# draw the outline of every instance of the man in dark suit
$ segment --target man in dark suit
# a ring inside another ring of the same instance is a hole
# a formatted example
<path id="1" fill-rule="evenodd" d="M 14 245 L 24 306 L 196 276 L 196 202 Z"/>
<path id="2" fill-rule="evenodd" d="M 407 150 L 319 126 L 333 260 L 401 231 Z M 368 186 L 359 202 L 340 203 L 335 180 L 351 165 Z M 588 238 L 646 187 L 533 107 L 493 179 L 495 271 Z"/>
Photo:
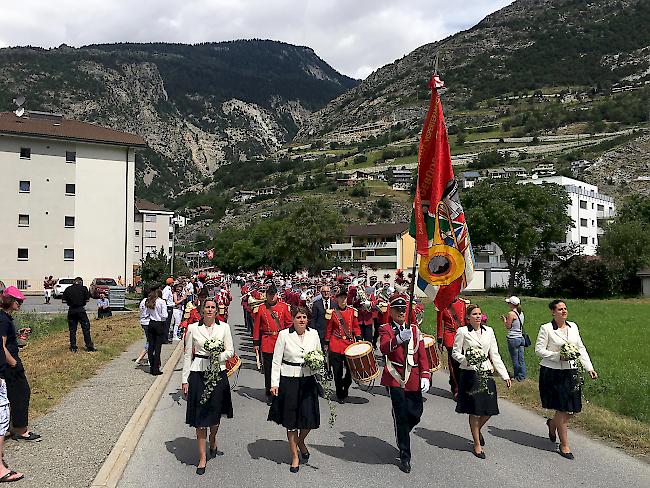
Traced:
<path id="1" fill-rule="evenodd" d="M 321 345 L 323 342 L 327 324 L 327 310 L 331 310 L 336 308 L 336 301 L 331 298 L 330 293 L 330 287 L 327 285 L 323 285 L 320 290 L 321 297 L 313 302 L 311 324 L 309 325 L 317 331 L 321 340 Z"/>

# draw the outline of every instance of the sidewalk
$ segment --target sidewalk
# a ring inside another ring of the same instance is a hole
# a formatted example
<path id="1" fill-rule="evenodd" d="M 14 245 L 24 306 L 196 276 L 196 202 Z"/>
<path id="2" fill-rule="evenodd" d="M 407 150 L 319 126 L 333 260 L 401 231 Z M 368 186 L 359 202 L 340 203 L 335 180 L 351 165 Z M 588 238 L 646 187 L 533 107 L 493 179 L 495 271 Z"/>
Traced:
<path id="1" fill-rule="evenodd" d="M 136 367 L 132 361 L 142 349 L 142 340 L 138 340 L 124 353 L 100 369 L 95 376 L 81 383 L 51 412 L 33 422 L 30 428 L 43 436 L 42 442 L 34 443 L 7 440 L 5 444 L 5 458 L 12 469 L 25 473 L 25 480 L 18 484 L 32 488 L 79 488 L 89 486 L 127 423 L 156 377 L 148 375 L 148 367 Z M 178 343 L 164 345 L 162 351 L 163 364 L 167 360 Z"/>

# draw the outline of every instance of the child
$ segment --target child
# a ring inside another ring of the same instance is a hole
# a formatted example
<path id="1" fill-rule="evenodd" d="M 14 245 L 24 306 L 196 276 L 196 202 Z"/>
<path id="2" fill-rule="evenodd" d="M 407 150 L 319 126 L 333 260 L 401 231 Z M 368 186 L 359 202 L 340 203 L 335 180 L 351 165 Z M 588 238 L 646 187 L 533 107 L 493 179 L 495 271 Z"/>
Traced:
<path id="1" fill-rule="evenodd" d="M 24 474 L 9 469 L 4 459 L 4 439 L 9 427 L 10 412 L 6 384 L 3 378 L 0 378 L 0 458 L 3 462 L 0 466 L 0 482 L 11 482 L 20 480 L 24 478 Z"/>

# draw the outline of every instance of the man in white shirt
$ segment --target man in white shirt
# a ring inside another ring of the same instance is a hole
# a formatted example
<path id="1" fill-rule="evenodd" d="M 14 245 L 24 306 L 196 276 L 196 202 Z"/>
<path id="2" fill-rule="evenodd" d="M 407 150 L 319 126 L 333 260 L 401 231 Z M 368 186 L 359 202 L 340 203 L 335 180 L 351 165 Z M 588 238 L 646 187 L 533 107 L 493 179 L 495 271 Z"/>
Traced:
<path id="1" fill-rule="evenodd" d="M 173 295 L 172 286 L 174 282 L 173 278 L 169 277 L 166 281 L 166 285 L 162 291 L 162 299 L 165 301 L 167 309 L 167 316 L 165 319 L 165 324 L 167 332 L 165 339 L 165 343 L 171 343 L 171 322 L 173 315 L 173 309 L 175 304 Z"/>

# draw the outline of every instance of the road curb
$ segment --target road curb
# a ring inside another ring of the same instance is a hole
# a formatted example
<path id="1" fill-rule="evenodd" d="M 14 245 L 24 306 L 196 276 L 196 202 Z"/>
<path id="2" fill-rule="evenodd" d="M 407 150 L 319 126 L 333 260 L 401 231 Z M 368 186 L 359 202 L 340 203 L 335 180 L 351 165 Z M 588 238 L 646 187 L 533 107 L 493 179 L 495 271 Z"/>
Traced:
<path id="1" fill-rule="evenodd" d="M 160 398 L 165 390 L 174 370 L 180 359 L 183 351 L 183 341 L 180 341 L 163 368 L 163 374 L 158 376 L 145 395 L 122 432 L 116 443 L 101 467 L 89 488 L 116 488 L 128 463 L 157 405 Z"/>

